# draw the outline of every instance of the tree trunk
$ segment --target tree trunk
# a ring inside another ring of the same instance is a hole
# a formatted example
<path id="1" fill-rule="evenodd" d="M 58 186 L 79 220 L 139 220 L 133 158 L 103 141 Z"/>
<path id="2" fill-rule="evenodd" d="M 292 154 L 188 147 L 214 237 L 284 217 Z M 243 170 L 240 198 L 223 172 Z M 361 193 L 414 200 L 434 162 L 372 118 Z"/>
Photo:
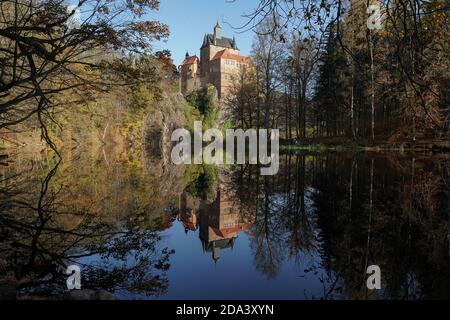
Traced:
<path id="1" fill-rule="evenodd" d="M 371 71 L 371 139 L 373 144 L 375 141 L 375 100 L 375 94 L 374 73 L 374 61 L 373 46 L 373 42 L 372 31 L 370 28 L 369 33 L 369 45 L 370 49 Z"/>

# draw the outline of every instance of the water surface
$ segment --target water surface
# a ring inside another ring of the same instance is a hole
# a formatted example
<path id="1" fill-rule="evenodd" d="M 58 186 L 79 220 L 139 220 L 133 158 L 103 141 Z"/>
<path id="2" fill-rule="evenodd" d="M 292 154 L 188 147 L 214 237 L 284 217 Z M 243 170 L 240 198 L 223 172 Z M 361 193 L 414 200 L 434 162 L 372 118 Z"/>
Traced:
<path id="1" fill-rule="evenodd" d="M 286 154 L 281 157 L 280 172 L 274 176 L 260 176 L 256 165 L 219 168 L 208 166 L 173 166 L 163 159 L 134 153 L 99 150 L 66 152 L 60 162 L 50 154 L 29 155 L 17 154 L 10 157 L 12 161 L 0 167 L 0 276 L 16 282 L 18 298 L 63 298 L 68 294 L 63 271 L 68 264 L 81 265 L 83 288 L 108 290 L 120 299 L 435 299 L 450 298 L 449 159 L 441 155 L 359 154 Z M 368 290 L 366 268 L 374 264 L 380 266 L 382 273 L 382 290 Z"/>

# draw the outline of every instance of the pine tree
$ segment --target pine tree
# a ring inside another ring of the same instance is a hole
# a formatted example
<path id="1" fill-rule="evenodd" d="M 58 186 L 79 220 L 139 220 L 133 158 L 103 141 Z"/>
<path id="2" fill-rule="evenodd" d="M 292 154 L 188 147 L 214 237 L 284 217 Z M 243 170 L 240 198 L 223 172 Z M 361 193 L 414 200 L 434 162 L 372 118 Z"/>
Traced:
<path id="1" fill-rule="evenodd" d="M 346 89 L 345 82 L 345 74 L 347 67 L 346 58 L 337 38 L 334 28 L 334 24 L 330 24 L 326 36 L 327 40 L 324 51 L 321 57 L 321 63 L 319 69 L 319 73 L 316 88 L 315 97 L 317 108 L 318 117 L 326 122 L 326 126 L 327 136 L 337 136 L 342 129 L 343 116 L 341 111 L 345 108 L 345 93 Z"/>

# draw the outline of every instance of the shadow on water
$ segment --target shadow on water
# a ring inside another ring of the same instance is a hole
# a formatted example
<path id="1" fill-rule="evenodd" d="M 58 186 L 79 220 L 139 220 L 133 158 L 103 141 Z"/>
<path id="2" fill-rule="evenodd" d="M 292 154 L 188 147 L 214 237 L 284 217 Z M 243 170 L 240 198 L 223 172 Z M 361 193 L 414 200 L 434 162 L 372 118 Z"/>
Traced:
<path id="1" fill-rule="evenodd" d="M 82 267 L 82 289 L 110 292 L 118 298 L 187 298 L 191 297 L 325 299 L 425 299 L 450 298 L 449 160 L 445 158 L 358 154 L 286 154 L 281 157 L 280 170 L 276 176 L 260 176 L 258 167 L 250 165 L 224 169 L 208 166 L 172 166 L 164 159 L 103 150 L 96 153 L 88 151 L 65 155 L 60 163 L 48 156 L 18 157 L 15 162 L 0 169 L 0 294 L 2 298 L 71 298 L 73 294 L 66 289 L 65 267 L 74 263 Z M 382 290 L 368 290 L 366 268 L 374 264 L 380 266 L 382 273 Z M 221 292 L 212 293 L 206 282 L 221 275 Z"/>

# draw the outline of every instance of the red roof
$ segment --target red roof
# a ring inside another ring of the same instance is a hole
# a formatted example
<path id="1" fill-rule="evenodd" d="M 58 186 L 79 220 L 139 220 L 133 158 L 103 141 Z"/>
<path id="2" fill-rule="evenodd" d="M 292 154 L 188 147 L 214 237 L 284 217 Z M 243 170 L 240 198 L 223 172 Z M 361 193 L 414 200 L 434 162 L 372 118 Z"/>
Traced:
<path id="1" fill-rule="evenodd" d="M 216 53 L 212 60 L 223 59 L 225 59 L 234 60 L 242 63 L 251 64 L 251 60 L 248 58 L 244 56 L 234 54 L 230 52 L 226 49 L 225 49 Z"/>
<path id="2" fill-rule="evenodd" d="M 198 62 L 198 57 L 196 56 L 189 56 L 191 57 L 187 57 L 183 62 L 182 65 L 188 65 L 193 64 Z"/>
<path id="3" fill-rule="evenodd" d="M 246 223 L 242 223 L 230 228 L 216 229 L 218 228 L 211 227 L 216 235 L 221 236 L 219 237 L 227 238 L 230 234 L 237 233 L 239 232 L 248 230 L 251 226 L 251 224 Z"/>

